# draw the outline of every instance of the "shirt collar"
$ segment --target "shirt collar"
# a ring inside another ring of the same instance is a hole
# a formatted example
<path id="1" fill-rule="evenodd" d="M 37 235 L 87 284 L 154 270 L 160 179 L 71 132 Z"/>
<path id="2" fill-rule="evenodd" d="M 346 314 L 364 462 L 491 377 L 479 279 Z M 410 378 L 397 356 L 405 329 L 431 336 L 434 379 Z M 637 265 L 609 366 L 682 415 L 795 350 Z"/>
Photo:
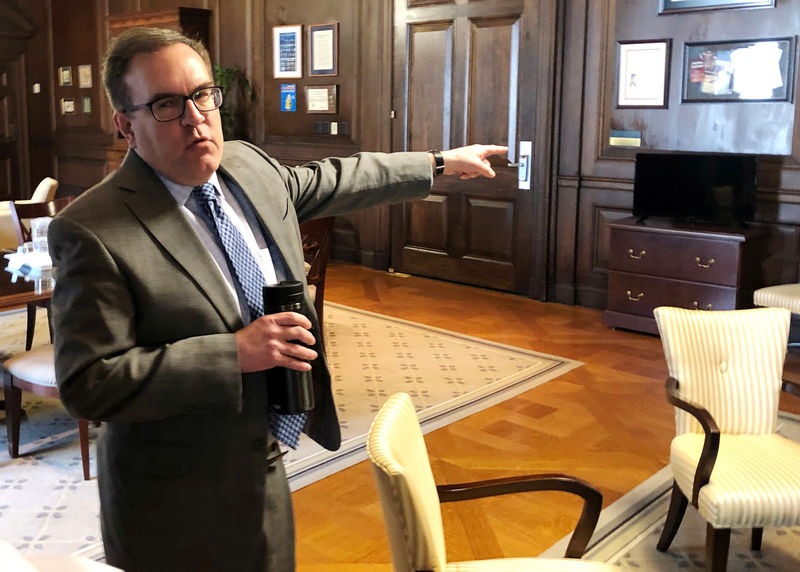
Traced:
<path id="1" fill-rule="evenodd" d="M 184 206 L 191 195 L 194 186 L 188 186 L 179 184 L 167 178 L 160 173 L 156 172 L 157 175 L 164 184 L 167 189 L 179 205 Z M 219 195 L 220 193 L 220 183 L 216 171 L 214 171 L 208 181 L 213 185 Z"/>

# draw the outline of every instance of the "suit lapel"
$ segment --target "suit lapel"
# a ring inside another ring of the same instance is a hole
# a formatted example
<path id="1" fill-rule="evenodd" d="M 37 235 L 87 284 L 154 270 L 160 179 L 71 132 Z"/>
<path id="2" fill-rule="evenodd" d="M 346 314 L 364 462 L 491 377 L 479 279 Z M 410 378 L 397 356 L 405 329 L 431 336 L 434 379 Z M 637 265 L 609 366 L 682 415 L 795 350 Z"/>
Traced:
<path id="1" fill-rule="evenodd" d="M 179 206 L 153 170 L 134 153 L 129 152 L 117 175 L 120 187 L 133 192 L 125 202 L 128 207 L 155 240 L 162 246 L 196 283 L 219 313 L 228 328 L 233 331 L 243 327 L 237 303 L 230 295 L 228 287 L 222 274 L 216 270 L 216 263 L 200 241 L 191 225 L 181 211 Z"/>
<path id="2" fill-rule="evenodd" d="M 220 170 L 237 183 L 252 204 L 263 225 L 268 238 L 272 240 L 283 257 L 290 275 L 289 279 L 302 280 L 305 275 L 301 242 L 295 227 L 288 219 L 291 207 L 288 193 L 283 189 L 269 188 L 263 176 L 263 171 L 255 169 L 241 154 L 235 152 L 239 148 L 227 143 Z"/>

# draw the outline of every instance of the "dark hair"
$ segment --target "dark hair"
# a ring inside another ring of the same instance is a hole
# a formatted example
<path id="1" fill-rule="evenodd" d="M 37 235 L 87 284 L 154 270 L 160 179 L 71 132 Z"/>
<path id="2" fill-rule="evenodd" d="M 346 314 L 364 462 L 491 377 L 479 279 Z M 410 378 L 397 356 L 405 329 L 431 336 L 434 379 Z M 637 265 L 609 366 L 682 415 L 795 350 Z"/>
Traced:
<path id="1" fill-rule="evenodd" d="M 107 50 L 102 67 L 102 77 L 107 96 L 113 108 L 119 111 L 133 104 L 124 77 L 127 72 L 131 61 L 136 55 L 144 53 L 152 53 L 174 44 L 182 43 L 193 49 L 203 60 L 210 74 L 212 74 L 212 67 L 208 51 L 200 41 L 186 36 L 180 32 L 172 29 L 151 27 L 137 27 L 125 31 L 113 39 Z"/>

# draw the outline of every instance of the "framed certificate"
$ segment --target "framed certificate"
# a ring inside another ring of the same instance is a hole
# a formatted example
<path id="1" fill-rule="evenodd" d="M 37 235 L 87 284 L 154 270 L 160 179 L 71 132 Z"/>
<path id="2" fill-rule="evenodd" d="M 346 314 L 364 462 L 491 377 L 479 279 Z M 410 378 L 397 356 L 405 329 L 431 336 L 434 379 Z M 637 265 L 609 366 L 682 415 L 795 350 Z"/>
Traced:
<path id="1" fill-rule="evenodd" d="M 79 88 L 91 88 L 93 84 L 92 77 L 92 65 L 90 64 L 78 65 L 78 84 Z"/>
<path id="2" fill-rule="evenodd" d="M 309 51 L 309 76 L 334 76 L 338 74 L 338 23 L 326 23 L 328 24 L 310 25 L 308 29 Z"/>
<path id="3" fill-rule="evenodd" d="M 325 114 L 337 114 L 337 85 L 320 85 L 318 86 L 306 86 L 306 112 L 310 114 L 314 113 Z"/>
<path id="4" fill-rule="evenodd" d="M 279 26 L 273 27 L 273 77 L 278 78 L 302 78 L 302 26 L 297 25 L 292 26 Z"/>
<path id="5" fill-rule="evenodd" d="M 59 86 L 73 86 L 72 74 L 72 70 L 71 66 L 60 66 L 58 69 L 58 82 Z"/>

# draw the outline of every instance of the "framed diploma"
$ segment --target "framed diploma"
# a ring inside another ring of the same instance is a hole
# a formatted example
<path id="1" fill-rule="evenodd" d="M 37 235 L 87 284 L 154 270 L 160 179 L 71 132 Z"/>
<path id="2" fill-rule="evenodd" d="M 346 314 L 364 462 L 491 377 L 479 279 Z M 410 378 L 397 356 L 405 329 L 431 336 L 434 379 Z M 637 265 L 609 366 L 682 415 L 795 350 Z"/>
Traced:
<path id="1" fill-rule="evenodd" d="M 320 85 L 318 86 L 306 86 L 306 112 L 310 114 L 318 113 L 321 114 L 337 114 L 337 85 Z"/>
<path id="2" fill-rule="evenodd" d="M 93 84 L 92 77 L 92 65 L 90 64 L 78 65 L 78 84 L 79 88 L 91 88 Z"/>
<path id="3" fill-rule="evenodd" d="M 279 26 L 273 27 L 273 78 L 302 78 L 302 26 L 298 25 L 293 26 Z"/>
<path id="4" fill-rule="evenodd" d="M 310 25 L 308 29 L 309 53 L 309 76 L 334 76 L 338 74 L 338 23 L 326 23 L 328 24 Z"/>

